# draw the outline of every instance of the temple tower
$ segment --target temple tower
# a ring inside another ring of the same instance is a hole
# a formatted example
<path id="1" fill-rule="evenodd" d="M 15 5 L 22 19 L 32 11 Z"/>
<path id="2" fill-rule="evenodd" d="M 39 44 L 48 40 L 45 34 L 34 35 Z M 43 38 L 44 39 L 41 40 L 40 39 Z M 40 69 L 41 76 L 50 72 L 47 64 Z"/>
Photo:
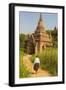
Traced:
<path id="1" fill-rule="evenodd" d="M 29 48 L 30 53 L 32 53 L 32 51 L 35 52 L 36 56 L 38 54 L 36 53 L 41 53 L 42 51 L 43 50 L 48 47 L 51 47 L 52 45 L 52 40 L 50 36 L 48 34 L 45 29 L 45 25 L 42 18 L 42 14 L 40 12 L 40 15 L 38 23 L 35 31 L 33 31 L 35 32 L 31 34 L 27 41 L 28 45 L 27 45 Z"/>

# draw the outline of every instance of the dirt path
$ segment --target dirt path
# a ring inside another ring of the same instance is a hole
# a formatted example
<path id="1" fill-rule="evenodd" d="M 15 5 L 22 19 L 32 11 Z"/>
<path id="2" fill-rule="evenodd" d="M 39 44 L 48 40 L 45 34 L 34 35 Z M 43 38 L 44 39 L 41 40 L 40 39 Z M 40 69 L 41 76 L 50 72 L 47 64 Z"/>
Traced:
<path id="1" fill-rule="evenodd" d="M 37 77 L 44 76 L 48 77 L 46 76 L 51 76 L 51 75 L 48 71 L 44 70 L 43 70 L 40 68 L 37 73 L 38 74 L 35 73 L 33 69 L 33 65 L 31 61 L 30 62 L 31 55 L 25 55 L 23 58 L 23 63 L 26 67 L 28 71 L 29 70 L 32 77 Z"/>

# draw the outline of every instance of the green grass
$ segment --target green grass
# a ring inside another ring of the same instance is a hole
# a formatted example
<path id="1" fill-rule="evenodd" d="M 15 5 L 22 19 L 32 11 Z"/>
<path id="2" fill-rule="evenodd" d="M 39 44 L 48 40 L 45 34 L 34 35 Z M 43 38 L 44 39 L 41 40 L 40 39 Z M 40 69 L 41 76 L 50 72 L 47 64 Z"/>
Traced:
<path id="1" fill-rule="evenodd" d="M 56 76 L 58 73 L 58 50 L 59 49 L 55 48 L 48 49 L 50 48 L 46 49 L 40 54 L 38 52 L 38 57 L 40 58 L 41 66 L 41 67 L 43 70 L 47 70 L 53 75 L 51 76 Z M 36 55 L 32 55 L 32 61 L 33 63 Z"/>
<path id="2" fill-rule="evenodd" d="M 29 72 L 23 63 L 23 58 L 24 54 L 23 49 L 20 49 L 20 58 L 19 71 L 19 78 L 31 77 L 30 76 Z"/>

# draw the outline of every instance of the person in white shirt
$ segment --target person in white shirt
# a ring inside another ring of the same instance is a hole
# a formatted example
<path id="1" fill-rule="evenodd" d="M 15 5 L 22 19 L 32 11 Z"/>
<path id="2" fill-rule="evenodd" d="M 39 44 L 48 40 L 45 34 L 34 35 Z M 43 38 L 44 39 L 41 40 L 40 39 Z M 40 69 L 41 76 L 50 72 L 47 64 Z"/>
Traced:
<path id="1" fill-rule="evenodd" d="M 38 56 L 36 56 L 34 63 L 34 69 L 37 74 L 37 72 L 40 66 L 40 60 Z"/>

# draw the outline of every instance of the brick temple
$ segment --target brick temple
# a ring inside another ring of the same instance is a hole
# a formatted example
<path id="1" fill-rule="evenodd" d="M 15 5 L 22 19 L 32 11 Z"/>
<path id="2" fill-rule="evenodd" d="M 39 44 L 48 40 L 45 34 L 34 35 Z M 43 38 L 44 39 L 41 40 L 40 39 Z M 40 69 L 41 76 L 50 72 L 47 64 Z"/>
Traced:
<path id="1" fill-rule="evenodd" d="M 52 47 L 53 43 L 52 45 L 52 40 L 51 33 L 49 36 L 45 29 L 44 23 L 42 17 L 41 12 L 40 15 L 39 19 L 38 24 L 35 31 L 31 34 L 28 34 L 28 38 L 26 42 L 26 47 L 27 53 L 31 54 L 35 53 L 36 55 L 39 51 L 40 54 L 45 48 L 50 47 Z"/>

